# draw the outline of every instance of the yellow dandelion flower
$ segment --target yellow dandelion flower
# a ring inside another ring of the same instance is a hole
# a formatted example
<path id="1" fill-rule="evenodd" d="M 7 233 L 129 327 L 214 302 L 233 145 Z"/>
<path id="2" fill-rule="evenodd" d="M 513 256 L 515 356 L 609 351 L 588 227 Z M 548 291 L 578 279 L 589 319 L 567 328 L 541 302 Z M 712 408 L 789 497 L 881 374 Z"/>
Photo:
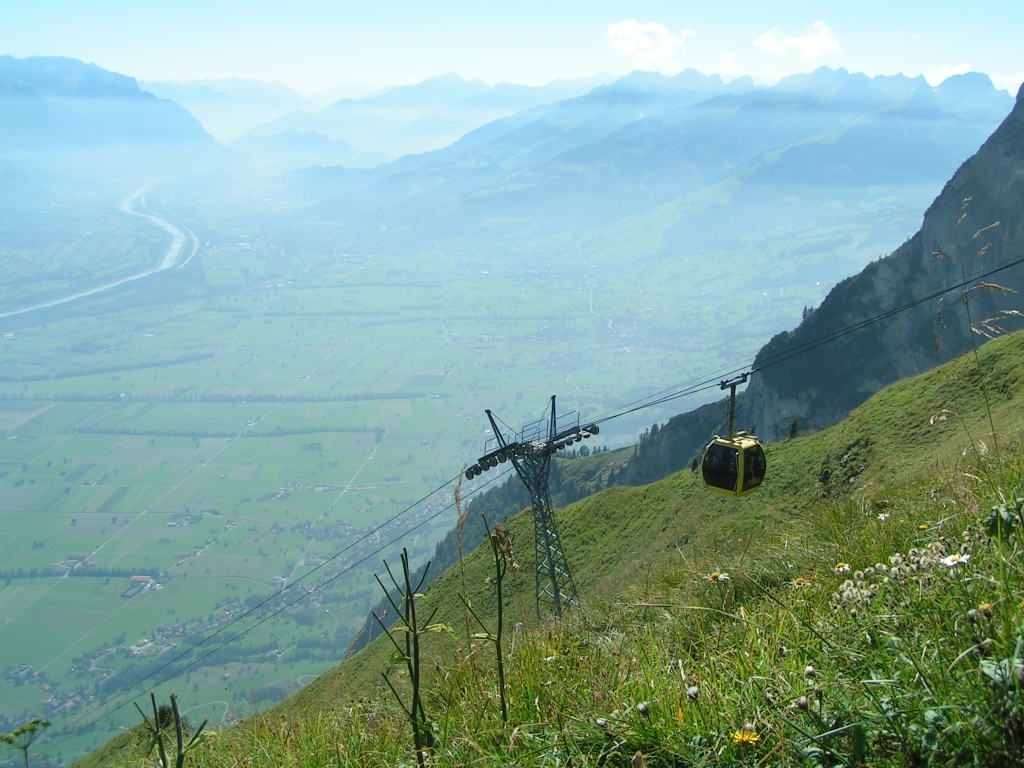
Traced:
<path id="1" fill-rule="evenodd" d="M 923 531 L 928 530 L 929 526 L 926 524 L 919 524 L 918 526 L 918 530 Z"/>
<path id="2" fill-rule="evenodd" d="M 716 583 L 726 582 L 730 580 L 729 574 L 724 572 L 711 572 L 705 576 L 705 579 L 712 582 L 718 582 Z"/>
<path id="3" fill-rule="evenodd" d="M 753 727 L 745 726 L 743 728 L 732 733 L 732 739 L 735 744 L 743 746 L 755 744 L 760 741 L 760 736 Z"/>
<path id="4" fill-rule="evenodd" d="M 847 563 L 843 562 L 838 562 L 834 568 L 834 572 L 837 574 L 842 574 L 847 573 L 851 570 L 851 566 Z"/>
<path id="5" fill-rule="evenodd" d="M 790 585 L 795 588 L 801 588 L 809 586 L 811 583 L 811 581 L 803 577 L 797 577 L 791 581 Z"/>

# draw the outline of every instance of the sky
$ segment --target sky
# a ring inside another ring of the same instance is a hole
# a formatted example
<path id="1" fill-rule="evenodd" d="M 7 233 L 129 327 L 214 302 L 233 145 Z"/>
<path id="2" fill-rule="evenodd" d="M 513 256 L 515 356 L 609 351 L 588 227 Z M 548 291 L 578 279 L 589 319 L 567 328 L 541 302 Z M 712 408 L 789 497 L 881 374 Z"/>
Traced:
<path id="1" fill-rule="evenodd" d="M 1014 95 L 1024 78 L 1024 0 L 977 0 L 971 3 L 930 0 L 861 0 L 841 3 L 801 0 L 709 2 L 705 0 L 514 0 L 498 3 L 487 0 L 174 0 L 0 0 L 0 56 L 70 56 L 144 81 L 242 78 L 281 83 L 305 95 L 345 85 L 383 87 L 414 83 L 450 71 L 469 79 L 538 85 L 552 80 L 608 73 L 618 76 L 638 69 L 673 74 L 687 67 L 730 78 L 747 74 L 762 84 L 824 65 L 869 74 L 923 75 L 933 84 L 962 71 L 980 71 Z"/>

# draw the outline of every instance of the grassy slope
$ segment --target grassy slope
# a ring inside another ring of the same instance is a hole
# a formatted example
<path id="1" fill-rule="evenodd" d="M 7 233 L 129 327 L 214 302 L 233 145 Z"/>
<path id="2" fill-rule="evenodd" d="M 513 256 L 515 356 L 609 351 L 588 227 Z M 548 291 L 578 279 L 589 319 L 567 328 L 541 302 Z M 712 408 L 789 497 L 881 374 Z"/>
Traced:
<path id="1" fill-rule="evenodd" d="M 522 569 L 506 583 L 506 627 L 523 620 L 525 631 L 506 631 L 506 645 L 519 643 L 510 655 L 511 726 L 496 721 L 492 649 L 485 644 L 471 652 L 460 592 L 493 624 L 496 591 L 485 583 L 494 566 L 482 547 L 432 585 L 420 607 L 451 627 L 458 639 L 439 632 L 426 636 L 428 712 L 443 736 L 448 765 L 474 757 L 483 765 L 534 761 L 537 748 L 550 757 L 624 755 L 635 748 L 655 764 L 686 764 L 731 756 L 743 763 L 747 749 L 788 755 L 796 742 L 833 752 L 828 759 L 841 763 L 873 748 L 876 760 L 913 765 L 912 754 L 888 743 L 911 739 L 925 746 L 935 717 L 951 719 L 935 689 L 923 698 L 887 690 L 845 703 L 842 709 L 879 707 L 881 727 L 850 726 L 838 710 L 826 719 L 822 706 L 786 710 L 780 699 L 819 688 L 796 675 L 807 661 L 839 674 L 900 678 L 894 673 L 840 669 L 839 658 L 858 663 L 871 652 L 858 638 L 840 653 L 827 639 L 852 619 L 829 612 L 839 579 L 829 572 L 839 560 L 861 567 L 928 543 L 950 555 L 961 530 L 972 526 L 994 499 L 977 466 L 992 466 L 994 447 L 977 367 L 971 355 L 880 392 L 841 424 L 812 436 L 768 447 L 769 476 L 760 492 L 737 502 L 708 494 L 689 470 L 640 488 L 613 488 L 557 512 L 561 534 L 585 608 L 561 624 L 533 630 L 532 519 L 523 513 L 507 524 Z M 383 637 L 282 704 L 216 738 L 200 764 L 228 765 L 253 744 L 285 765 L 329 765 L 378 759 L 414 761 L 408 735 L 381 678 L 391 651 Z M 1024 333 L 985 345 L 980 359 L 1002 451 L 1021 442 L 1024 388 Z M 1005 636 L 988 638 L 1005 657 L 1012 648 L 1020 612 L 1007 569 L 1017 561 L 977 551 L 974 562 L 994 562 L 1003 597 L 963 587 L 972 606 L 985 600 L 1004 609 Z M 904 656 L 925 668 L 916 677 L 929 680 L 929 647 L 969 650 L 971 637 L 942 638 L 963 628 L 966 607 L 949 628 L 942 618 L 953 609 L 943 603 L 928 620 L 938 633 L 911 654 L 895 649 L 876 660 L 879 665 Z M 681 694 L 693 682 L 717 705 L 706 709 Z M 83 765 L 115 765 L 115 742 Z M 901 732 L 885 708 L 902 706 L 908 710 L 899 716 L 919 731 Z M 730 585 L 715 585 L 700 574 L 723 569 L 735 574 Z M 743 744 L 745 718 L 760 732 L 757 744 Z M 816 743 L 809 738 L 834 726 L 847 729 Z M 670 684 L 664 668 L 677 662 L 682 673 Z M 783 657 L 783 647 L 802 648 L 797 661 Z M 985 687 L 971 656 L 972 684 Z M 934 580 L 917 586 L 921 605 Z M 877 632 L 858 628 L 855 635 L 876 639 Z M 640 700 L 647 701 L 648 715 L 636 716 Z M 722 644 L 720 654 L 707 654 L 708 644 Z M 950 691 L 967 690 L 960 680 Z"/>

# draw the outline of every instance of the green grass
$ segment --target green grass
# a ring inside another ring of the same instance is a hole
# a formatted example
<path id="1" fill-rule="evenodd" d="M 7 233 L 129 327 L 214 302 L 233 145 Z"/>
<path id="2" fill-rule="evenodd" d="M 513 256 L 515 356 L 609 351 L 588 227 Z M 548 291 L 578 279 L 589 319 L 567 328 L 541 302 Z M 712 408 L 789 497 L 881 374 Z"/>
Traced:
<path id="1" fill-rule="evenodd" d="M 840 424 L 811 436 L 769 446 L 769 477 L 757 495 L 735 501 L 709 496 L 689 470 L 642 488 L 612 488 L 558 512 L 560 529 L 584 604 L 560 621 L 538 625 L 533 618 L 532 521 L 524 512 L 506 525 L 522 567 L 504 580 L 508 723 L 501 722 L 492 646 L 476 639 L 458 597 L 464 594 L 492 627 L 497 595 L 487 581 L 494 568 L 483 546 L 432 585 L 419 606 L 453 631 L 424 635 L 425 708 L 435 740 L 428 762 L 435 765 L 830 766 L 1016 765 L 1024 759 L 1024 529 L 1003 528 L 994 539 L 984 523 L 992 507 L 1024 495 L 1024 333 L 983 346 L 980 361 L 998 435 L 992 438 L 975 361 L 970 356 L 882 391 Z M 416 764 L 409 724 L 380 678 L 388 669 L 401 692 L 406 689 L 381 638 L 278 706 L 211 737 L 190 759 L 202 766 L 339 766 Z M 129 733 L 82 765 L 135 765 Z"/>

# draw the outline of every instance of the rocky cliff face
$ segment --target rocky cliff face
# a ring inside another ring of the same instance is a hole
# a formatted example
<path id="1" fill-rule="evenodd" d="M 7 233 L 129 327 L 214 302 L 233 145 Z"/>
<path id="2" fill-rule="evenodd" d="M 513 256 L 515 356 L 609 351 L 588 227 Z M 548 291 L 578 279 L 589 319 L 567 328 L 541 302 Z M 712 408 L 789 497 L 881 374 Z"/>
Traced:
<path id="1" fill-rule="evenodd" d="M 985 341 L 985 321 L 993 320 L 1007 330 L 1021 327 L 1020 319 L 1006 313 L 1024 310 L 1024 263 L 1006 267 L 1024 256 L 1024 85 L 1010 114 L 977 152 L 959 168 L 927 211 L 920 231 L 896 251 L 836 286 L 825 299 L 794 331 L 777 335 L 758 353 L 741 420 L 755 425 L 761 438 L 774 441 L 788 432 L 795 417 L 802 429 L 819 429 L 838 421 L 880 389 L 898 379 L 921 373 L 970 349 L 971 339 Z M 992 288 L 993 284 L 1017 291 L 1012 293 Z M 967 280 L 966 288 L 951 288 Z M 852 333 L 845 330 L 865 323 Z"/>

